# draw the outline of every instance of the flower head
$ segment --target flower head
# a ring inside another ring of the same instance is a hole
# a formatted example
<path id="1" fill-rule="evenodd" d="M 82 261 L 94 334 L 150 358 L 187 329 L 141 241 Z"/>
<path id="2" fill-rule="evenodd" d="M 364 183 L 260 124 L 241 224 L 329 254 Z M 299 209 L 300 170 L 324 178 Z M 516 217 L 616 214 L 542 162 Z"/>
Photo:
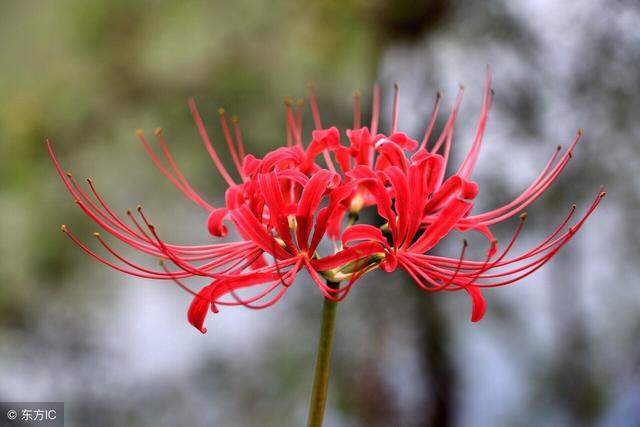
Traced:
<path id="1" fill-rule="evenodd" d="M 166 243 L 140 207 L 123 219 L 102 198 L 89 178 L 87 190 L 62 170 L 49 142 L 48 149 L 63 183 L 82 210 L 105 232 L 143 253 L 161 260 L 159 269 L 150 269 L 131 261 L 114 249 L 98 232 L 95 236 L 104 250 L 100 253 L 90 248 L 63 226 L 62 231 L 86 252 L 108 266 L 134 276 L 175 282 L 193 296 L 187 319 L 203 333 L 206 314 L 225 305 L 241 305 L 252 308 L 265 308 L 276 302 L 294 282 L 298 273 L 304 268 L 325 297 L 336 301 L 345 297 L 359 277 L 377 268 L 389 273 L 400 267 L 425 291 L 466 291 L 472 299 L 472 322 L 482 319 L 486 305 L 480 289 L 510 284 L 529 275 L 546 263 L 569 241 L 597 206 L 604 194 L 601 190 L 581 218 L 573 222 L 575 206 L 545 240 L 522 254 L 510 254 L 527 216 L 522 211 L 545 192 L 567 165 L 582 134 L 580 130 L 564 154 L 559 146 L 535 180 L 519 195 L 504 206 L 482 213 L 471 212 L 480 187 L 470 178 L 477 159 L 492 101 L 491 72 L 488 68 L 477 131 L 466 156 L 453 175 L 446 177 L 456 118 L 462 99 L 462 87 L 439 137 L 432 137 L 440 106 L 439 93 L 420 143 L 397 129 L 399 90 L 396 85 L 389 134 L 378 133 L 380 88 L 374 87 L 371 126 L 361 126 L 360 93 L 355 93 L 354 126 L 345 132 L 346 144 L 338 128 L 322 126 L 313 86 L 309 90 L 314 129 L 309 143 L 303 143 L 301 102 L 286 101 L 286 144 L 259 158 L 245 152 L 238 120 L 234 118 L 230 127 L 223 109 L 219 109 L 219 121 L 233 164 L 232 171 L 221 162 L 193 100 L 188 101 L 199 135 L 215 167 L 228 185 L 224 206 L 214 207 L 193 189 L 177 165 L 159 129 L 155 131 L 156 149 L 140 130 L 137 134 L 144 148 L 161 173 L 189 199 L 209 213 L 206 228 L 213 238 L 226 237 L 231 226 L 239 236 L 238 241 L 189 246 Z M 434 247 L 452 231 L 481 233 L 488 240 L 485 259 L 466 260 L 466 239 L 459 257 L 450 258 L 433 254 Z M 510 240 L 501 249 L 489 228 L 495 224 L 516 216 L 521 218 Z M 374 210 L 383 226 L 355 223 L 363 209 Z M 196 291 L 185 279 L 201 277 L 209 283 Z M 254 290 L 252 297 L 241 297 L 238 292 L 242 287 Z M 320 248 L 322 241 L 333 241 L 333 251 Z"/>

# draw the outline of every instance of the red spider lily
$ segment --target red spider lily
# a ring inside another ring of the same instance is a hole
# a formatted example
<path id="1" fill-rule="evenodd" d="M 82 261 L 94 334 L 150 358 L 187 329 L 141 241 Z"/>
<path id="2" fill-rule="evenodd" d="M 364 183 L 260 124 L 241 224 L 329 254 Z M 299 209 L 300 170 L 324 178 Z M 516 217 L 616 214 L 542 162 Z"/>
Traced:
<path id="1" fill-rule="evenodd" d="M 336 301 L 345 297 L 356 280 L 369 271 L 379 268 L 389 273 L 400 266 L 426 291 L 466 290 L 473 302 L 471 321 L 481 320 L 486 307 L 480 288 L 507 285 L 525 277 L 540 268 L 566 244 L 595 209 L 605 193 L 600 192 L 584 215 L 569 227 L 576 206 L 543 242 L 518 256 L 509 255 L 524 225 L 524 210 L 552 184 L 569 161 L 582 133 L 578 133 L 564 155 L 559 147 L 536 179 L 512 203 L 485 213 L 471 213 L 479 185 L 469 180 L 480 148 L 492 100 L 488 70 L 479 122 L 470 150 L 455 173 L 446 179 L 456 117 L 462 100 L 462 87 L 439 138 L 428 148 L 440 107 L 439 93 L 421 143 L 397 131 L 399 91 L 396 85 L 389 135 L 378 134 L 380 89 L 374 88 L 371 127 L 361 127 L 360 94 L 355 95 L 354 128 L 346 131 L 349 146 L 340 145 L 340 132 L 334 127 L 323 129 L 313 86 L 309 89 L 314 129 L 306 149 L 302 141 L 302 105 L 286 102 L 287 144 L 259 159 L 245 152 L 237 118 L 232 121 L 233 133 L 222 109 L 219 113 L 220 125 L 236 171 L 229 172 L 221 161 L 193 101 L 188 102 L 203 143 L 219 173 L 228 184 L 224 207 L 214 208 L 190 186 L 171 154 L 160 130 L 154 132 L 163 158 L 159 156 L 140 130 L 137 135 L 151 159 L 168 180 L 188 198 L 209 212 L 207 227 L 212 237 L 227 237 L 229 221 L 242 239 L 237 242 L 190 246 L 165 243 L 139 206 L 137 216 L 127 210 L 128 222 L 117 215 L 104 201 L 89 178 L 89 192 L 82 189 L 70 174 L 64 174 L 49 144 L 49 151 L 61 179 L 82 210 L 102 229 L 133 248 L 161 259 L 161 270 L 149 269 L 125 258 L 95 232 L 108 257 L 93 251 L 62 226 L 62 230 L 87 253 L 119 271 L 139 277 L 173 281 L 194 295 L 187 319 L 203 333 L 207 311 L 217 312 L 220 305 L 242 305 L 252 308 L 264 308 L 276 303 L 304 267 L 325 297 Z M 465 260 L 466 240 L 459 258 L 439 257 L 430 253 L 452 230 L 481 232 L 489 242 L 485 260 Z M 521 219 L 512 237 L 501 253 L 489 227 L 518 214 Z M 362 209 L 373 206 L 385 225 L 354 224 Z M 183 280 L 201 276 L 211 282 L 196 292 Z M 325 237 L 334 242 L 334 253 L 322 255 L 319 246 Z M 241 298 L 237 290 L 252 287 L 256 292 L 249 298 Z M 323 167 L 317 162 L 322 153 Z"/>

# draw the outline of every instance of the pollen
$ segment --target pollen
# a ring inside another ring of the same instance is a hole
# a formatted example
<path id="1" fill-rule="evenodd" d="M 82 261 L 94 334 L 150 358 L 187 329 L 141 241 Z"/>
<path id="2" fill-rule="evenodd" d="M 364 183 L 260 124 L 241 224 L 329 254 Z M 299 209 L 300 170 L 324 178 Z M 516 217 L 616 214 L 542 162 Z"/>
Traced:
<path id="1" fill-rule="evenodd" d="M 297 228 L 297 221 L 295 215 L 288 215 L 287 219 L 288 221 L 289 228 L 293 230 Z"/>

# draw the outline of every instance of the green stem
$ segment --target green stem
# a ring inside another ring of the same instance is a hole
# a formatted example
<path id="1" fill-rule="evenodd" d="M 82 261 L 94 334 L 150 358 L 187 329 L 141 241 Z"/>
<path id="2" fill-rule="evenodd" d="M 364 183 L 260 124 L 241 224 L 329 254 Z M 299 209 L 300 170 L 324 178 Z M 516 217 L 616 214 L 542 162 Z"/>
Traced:
<path id="1" fill-rule="evenodd" d="M 338 302 L 325 297 L 323 305 L 322 316 L 321 331 L 318 346 L 313 385 L 309 410 L 307 427 L 322 427 L 327 397 L 333 340 L 337 308 Z M 339 284 L 327 281 L 327 285 L 332 288 L 337 288 Z"/>

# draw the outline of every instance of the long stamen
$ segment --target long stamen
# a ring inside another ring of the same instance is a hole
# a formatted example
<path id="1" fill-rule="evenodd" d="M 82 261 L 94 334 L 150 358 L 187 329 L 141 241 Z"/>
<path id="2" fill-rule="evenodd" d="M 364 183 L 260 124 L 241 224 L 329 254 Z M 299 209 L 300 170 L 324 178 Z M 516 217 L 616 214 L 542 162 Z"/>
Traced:
<path id="1" fill-rule="evenodd" d="M 220 259 L 220 261 L 216 267 L 229 263 L 231 260 L 236 259 L 223 269 L 216 271 L 216 274 L 220 275 L 225 274 L 236 274 L 248 268 L 258 260 L 262 256 L 264 252 L 257 248 L 250 252 L 246 252 L 246 251 L 234 253 Z"/>
<path id="2" fill-rule="evenodd" d="M 509 242 L 499 257 L 489 264 L 490 257 L 489 252 L 481 266 L 476 272 L 462 273 L 459 274 L 460 269 L 466 270 L 470 270 L 472 269 L 467 261 L 459 260 L 454 273 L 449 282 L 449 283 L 454 282 L 456 276 L 463 277 L 472 277 L 468 281 L 460 286 L 465 287 L 472 284 L 485 272 L 495 267 L 503 260 L 512 248 L 522 229 L 527 216 L 526 214 L 522 214 L 518 225 Z M 417 262 L 423 266 L 444 275 L 451 275 L 450 271 L 439 267 L 438 264 L 429 262 L 427 263 L 422 263 L 418 258 Z M 495 246 L 495 241 L 490 244 Z"/>
<path id="3" fill-rule="evenodd" d="M 137 235 L 121 221 L 116 216 L 111 214 L 110 210 L 106 210 L 106 212 L 99 208 L 94 202 L 82 189 L 75 180 L 70 172 L 66 174 L 69 181 L 80 198 L 79 202 L 83 203 L 85 206 L 87 205 L 96 212 L 99 217 L 115 228 L 135 238 L 141 238 Z M 87 178 L 87 182 L 91 185 L 92 181 L 91 178 Z"/>
<path id="4" fill-rule="evenodd" d="M 426 274 L 414 264 L 413 267 L 419 275 L 424 276 L 431 283 L 433 287 L 429 287 L 429 290 L 438 290 L 445 289 L 453 283 L 454 283 L 459 274 L 461 269 L 464 262 L 464 258 L 468 245 L 468 243 L 465 238 L 463 241 L 463 246 L 454 271 L 452 275 L 448 279 L 444 276 L 440 275 L 436 275 L 432 278 Z M 439 283 L 436 281 L 438 280 L 442 281 Z"/>
<path id="5" fill-rule="evenodd" d="M 219 119 L 223 134 L 229 150 L 230 154 L 238 172 L 243 180 L 245 179 L 243 169 L 237 153 L 234 144 L 227 122 L 225 114 L 225 109 L 221 107 L 218 110 Z"/>
<path id="6" fill-rule="evenodd" d="M 294 140 L 296 145 L 302 147 L 301 133 L 302 132 L 298 131 L 292 107 L 292 100 L 287 97 L 285 101 L 287 120 L 287 136 L 288 146 L 291 146 L 291 135 Z"/>
<path id="7" fill-rule="evenodd" d="M 433 280 L 430 276 L 426 274 L 421 270 L 412 262 L 405 260 L 404 254 L 400 254 L 398 258 L 399 263 L 409 274 L 413 279 L 420 287 L 426 291 L 435 291 L 440 289 L 440 284 Z M 421 279 L 424 279 L 428 282 L 426 283 Z"/>
<path id="8" fill-rule="evenodd" d="M 474 284 L 474 286 L 483 287 L 498 287 L 507 285 L 523 279 L 532 274 L 549 261 L 570 239 L 567 238 L 558 246 L 543 257 L 525 266 L 503 274 L 500 276 L 506 276 L 517 272 L 524 271 L 524 273 L 510 279 L 499 282 L 489 283 L 480 283 Z"/>
<path id="9" fill-rule="evenodd" d="M 49 151 L 54 163 L 56 169 L 64 184 L 80 208 L 97 224 L 119 239 L 135 248 L 147 253 L 154 255 L 158 255 L 153 246 L 139 242 L 124 234 L 119 230 L 123 227 L 114 223 L 114 221 L 97 208 L 91 200 L 80 188 L 70 174 L 64 174 L 61 169 L 59 164 L 51 148 L 49 141 L 47 141 Z M 95 213 L 88 207 L 85 201 L 98 211 L 99 215 Z M 104 221 L 101 216 L 105 218 L 108 222 Z M 125 227 L 124 231 L 130 230 Z"/>
<path id="10" fill-rule="evenodd" d="M 120 226 L 119 228 L 124 232 L 148 244 L 154 244 L 154 241 L 137 222 L 129 209 L 125 212 L 136 228 L 138 232 L 135 231 L 125 224 L 109 207 L 97 190 L 92 179 L 88 178 L 86 179 L 95 197 L 105 210 Z M 187 247 L 174 245 L 167 245 L 180 253 L 198 253 L 203 254 L 198 257 L 189 259 L 205 259 L 217 252 L 213 248 L 216 246 L 207 245 L 200 247 L 191 246 Z M 77 187 L 81 191 L 75 182 L 73 187 Z M 88 199 L 86 195 L 84 199 Z"/>
<path id="11" fill-rule="evenodd" d="M 394 93 L 392 113 L 391 128 L 391 134 L 395 133 L 397 129 L 398 124 L 399 104 L 399 98 L 400 92 L 398 83 L 394 83 Z"/>
<path id="12" fill-rule="evenodd" d="M 131 246 L 143 252 L 155 257 L 161 257 L 162 253 L 154 242 L 147 243 L 143 237 L 133 232 L 130 228 L 122 229 L 122 227 L 114 225 L 112 221 L 107 222 L 94 212 L 76 195 L 74 197 L 78 205 L 95 223 L 118 239 Z M 231 244 L 219 244 L 217 245 L 185 246 L 173 245 L 166 245 L 174 252 L 188 254 L 197 254 L 213 256 L 218 253 L 224 253 Z M 241 242 L 239 247 L 242 248 L 248 242 Z M 136 240 L 130 236 L 134 236 L 142 241 Z M 104 216 L 106 214 L 100 213 Z"/>
<path id="13" fill-rule="evenodd" d="M 565 156 L 565 158 L 558 163 L 557 167 L 528 194 L 525 194 L 519 205 L 499 216 L 495 216 L 489 219 L 481 221 L 483 225 L 490 225 L 502 221 L 516 214 L 530 205 L 551 186 L 567 164 L 571 156 L 568 152 Z"/>
<path id="14" fill-rule="evenodd" d="M 46 141 L 48 152 L 54 164 L 54 166 L 63 183 L 76 202 L 81 208 L 86 213 L 99 225 L 125 241 L 131 241 L 131 245 L 135 247 L 145 246 L 121 234 L 118 230 L 113 228 L 107 224 L 87 207 L 82 200 L 82 196 L 76 192 L 79 187 L 78 187 L 76 183 L 75 187 L 69 183 L 68 175 L 64 173 L 52 149 L 51 141 L 47 139 Z"/>
<path id="15" fill-rule="evenodd" d="M 212 144 L 208 134 L 205 128 L 200 115 L 198 111 L 194 100 L 190 97 L 188 103 L 202 141 L 218 171 L 229 186 L 235 186 L 234 180 L 232 179 L 224 165 L 220 160 Z"/>
<path id="16" fill-rule="evenodd" d="M 285 99 L 285 111 L 286 109 L 285 118 L 286 140 L 287 147 L 292 147 L 292 141 L 293 139 L 291 126 L 290 124 L 289 113 L 288 111 L 289 107 Z"/>
<path id="17" fill-rule="evenodd" d="M 105 259 L 90 249 L 85 245 L 70 232 L 67 226 L 63 224 L 61 227 L 61 231 L 66 235 L 79 247 L 85 252 L 99 261 L 108 266 L 123 273 L 138 277 L 144 278 L 155 279 L 164 279 L 164 276 L 158 276 L 125 269 Z"/>
<path id="18" fill-rule="evenodd" d="M 520 196 L 510 203 L 496 210 L 479 215 L 475 215 L 468 218 L 467 221 L 479 221 L 486 226 L 503 220 L 517 213 L 535 201 L 555 180 L 567 165 L 572 156 L 572 152 L 582 136 L 582 130 L 579 130 L 568 150 L 559 161 L 555 165 L 552 170 L 546 173 L 557 155 L 557 151 L 554 155 L 543 172 L 536 179 Z"/>
<path id="19" fill-rule="evenodd" d="M 507 262 L 501 263 L 500 267 L 509 264 L 533 257 L 550 250 L 549 252 L 538 259 L 526 265 L 503 273 L 491 275 L 486 275 L 481 278 L 503 277 L 523 270 L 539 263 L 543 264 L 550 260 L 573 236 L 578 229 L 583 225 L 588 218 L 595 210 L 606 193 L 600 192 L 584 215 L 574 226 L 570 227 L 568 231 L 558 238 L 550 242 L 549 241 L 557 235 L 559 230 L 555 232 L 547 239 L 537 247 L 522 255 Z M 500 286 L 505 283 L 494 284 L 491 286 Z M 515 280 L 511 280 L 507 283 L 511 283 Z M 566 224 L 565 220 L 562 224 Z"/>
<path id="20" fill-rule="evenodd" d="M 163 253 L 167 257 L 179 267 L 185 271 L 198 276 L 210 277 L 215 279 L 219 278 L 237 263 L 224 270 L 213 273 L 210 270 L 221 266 L 235 259 L 240 262 L 251 256 L 252 252 L 248 253 L 244 250 L 228 252 L 216 260 L 201 266 L 192 266 L 176 255 L 173 250 L 166 245 L 159 236 L 154 226 L 149 223 L 141 209 L 140 208 L 139 212 L 145 224 L 152 233 Z"/>
<path id="21" fill-rule="evenodd" d="M 321 119 L 320 117 L 315 87 L 314 83 L 310 82 L 308 85 L 310 105 L 311 107 L 312 113 L 315 129 L 322 129 Z"/>
<path id="22" fill-rule="evenodd" d="M 297 138 L 300 139 L 302 138 L 302 118 L 303 114 L 304 100 L 299 98 L 296 102 L 296 109 L 295 113 L 296 121 L 296 127 L 298 134 Z"/>
<path id="23" fill-rule="evenodd" d="M 434 146 L 430 151 L 432 153 L 437 153 L 441 147 L 444 142 L 449 138 L 449 134 L 452 133 L 455 122 L 457 115 L 459 109 L 461 104 L 464 92 L 464 86 L 460 84 L 458 94 L 454 103 L 454 105 L 450 113 L 449 117 L 441 134 Z"/>
<path id="24" fill-rule="evenodd" d="M 322 129 L 321 119 L 318 106 L 316 93 L 314 84 L 311 81 L 308 86 L 309 88 L 309 97 L 315 129 L 318 130 Z M 325 162 L 329 170 L 335 172 L 336 170 L 328 150 L 324 149 L 322 152 Z"/>
<path id="25" fill-rule="evenodd" d="M 418 150 L 425 149 L 429 139 L 430 139 L 432 132 L 436 122 L 439 111 L 441 100 L 441 93 L 437 92 L 436 98 L 432 112 L 431 117 L 428 124 L 422 141 Z"/>
<path id="26" fill-rule="evenodd" d="M 164 278 L 171 278 L 165 273 L 143 267 L 130 261 L 126 259 L 108 244 L 104 240 L 99 232 L 94 232 L 93 234 L 103 247 L 116 258 L 125 264 L 133 268 L 142 272 L 159 276 L 167 276 Z M 180 277 L 190 277 L 194 275 L 184 272 L 180 273 Z M 162 262 L 164 260 L 159 260 Z"/>
<path id="27" fill-rule="evenodd" d="M 251 309 L 261 309 L 269 307 L 276 303 L 283 295 L 293 282 L 299 270 L 302 261 L 299 259 L 294 268 L 283 275 L 279 275 L 280 279 L 265 290 L 256 295 L 246 299 L 240 297 L 235 290 L 231 290 L 231 294 L 237 303 Z M 270 300 L 261 304 L 254 304 L 255 302 L 264 298 L 281 285 L 282 289 Z M 218 304 L 233 305 L 230 303 L 220 303 Z"/>
<path id="28" fill-rule="evenodd" d="M 560 232 L 566 225 L 575 212 L 576 208 L 574 205 L 568 214 L 558 227 L 542 242 L 534 248 L 515 258 L 502 262 L 514 244 L 522 229 L 527 216 L 525 213 L 521 214 L 519 224 L 514 233 L 509 243 L 504 250 L 501 256 L 491 263 L 490 268 L 501 267 L 518 262 L 536 255 L 549 249 L 555 246 L 562 238 L 556 240 L 551 242 Z M 455 262 L 451 259 L 428 255 L 410 254 L 412 258 L 428 261 L 428 265 L 433 266 L 436 270 L 440 267 L 453 267 Z M 462 269 L 471 270 L 479 269 L 480 263 L 473 261 L 465 261 Z M 485 266 L 483 263 L 480 269 Z"/>
<path id="29" fill-rule="evenodd" d="M 164 243 L 164 245 L 171 249 L 175 253 L 187 255 L 188 259 L 204 259 L 227 252 L 229 247 L 240 247 L 244 248 L 254 246 L 253 242 L 243 241 L 237 242 L 205 245 L 189 245 L 189 246 Z M 158 253 L 152 253 L 141 244 L 131 240 L 101 223 L 92 212 L 88 211 L 85 205 L 81 202 L 77 202 L 80 207 L 99 225 L 116 237 L 126 243 L 144 252 L 158 257 Z M 149 237 L 148 235 L 131 214 L 131 211 L 127 210 L 127 214 L 141 234 L 147 237 L 151 246 L 147 245 L 147 247 L 157 249 L 157 246 L 153 238 Z"/>
<path id="30" fill-rule="evenodd" d="M 431 152 L 436 153 L 444 141 L 443 165 L 441 169 L 439 178 L 437 182 L 442 183 L 446 172 L 449 159 L 454 131 L 455 122 L 461 104 L 464 91 L 464 87 L 460 84 L 459 92 L 448 122 L 447 123 L 439 139 Z"/>
<path id="31" fill-rule="evenodd" d="M 375 136 L 378 131 L 378 127 L 380 108 L 380 87 L 378 83 L 375 83 L 373 88 L 372 105 L 371 130 L 371 134 Z"/>
<path id="32" fill-rule="evenodd" d="M 245 158 L 245 152 L 243 139 L 239 123 L 239 117 L 235 114 L 232 118 L 232 122 L 233 124 L 235 137 L 239 155 L 241 160 Z"/>
<path id="33" fill-rule="evenodd" d="M 493 91 L 491 88 L 491 68 L 488 64 L 486 75 L 484 91 L 481 111 L 473 144 L 468 154 L 457 172 L 462 178 L 467 179 L 470 175 L 475 165 L 481 145 L 493 97 Z"/>
<path id="34" fill-rule="evenodd" d="M 318 273 L 312 266 L 308 259 L 309 258 L 304 257 L 304 262 L 311 277 L 314 282 L 318 287 L 321 291 L 325 297 L 335 302 L 341 301 L 344 297 L 344 292 L 347 292 L 352 286 L 348 284 L 342 287 L 333 288 L 328 286 L 319 276 Z"/>
<path id="35" fill-rule="evenodd" d="M 136 233 L 122 221 L 119 218 L 109 207 L 103 199 L 99 194 L 95 187 L 92 179 L 87 177 L 87 181 L 94 196 L 105 210 L 121 227 L 124 231 L 128 231 L 131 235 L 149 243 L 152 241 L 143 232 L 141 235 Z"/>
<path id="36" fill-rule="evenodd" d="M 203 270 L 195 268 L 183 261 L 178 257 L 168 248 L 166 246 L 158 235 L 153 225 L 148 223 L 143 215 L 145 223 L 149 229 L 156 239 L 158 244 L 168 259 L 169 259 L 179 267 L 185 271 L 197 276 L 202 276 L 214 278 L 218 278 L 221 277 L 217 274 L 213 274 Z"/>
<path id="37" fill-rule="evenodd" d="M 282 279 L 287 276 L 291 279 L 289 283 L 283 283 L 277 282 L 262 292 L 246 299 L 241 299 L 233 289 L 230 289 L 230 293 L 235 301 L 223 301 L 219 300 L 216 302 L 220 305 L 234 306 L 235 305 L 242 305 L 246 302 L 252 303 L 263 298 L 278 286 L 283 285 L 287 288 L 291 285 L 300 267 L 301 260 L 299 259 L 290 258 L 290 259 L 281 263 L 284 267 L 288 267 L 295 263 L 296 266 L 291 270 L 287 271 L 284 275 L 278 275 Z M 273 272 L 273 270 L 278 268 L 278 265 L 269 266 L 255 271 L 265 272 L 263 273 Z M 236 269 L 236 273 L 238 273 L 248 267 L 251 263 L 248 263 Z M 241 274 L 229 274 L 227 278 L 241 277 Z"/>
<path id="38" fill-rule="evenodd" d="M 281 285 L 280 281 L 271 284 L 264 290 L 258 294 L 245 299 L 243 298 L 233 289 L 229 292 L 235 301 L 233 302 L 226 302 L 218 301 L 219 306 L 220 305 L 236 306 L 241 305 L 247 308 L 256 310 L 270 307 L 278 301 L 286 291 L 288 287 L 283 286 L 273 298 L 263 303 L 255 304 L 255 302 L 264 299 Z"/>
<path id="39" fill-rule="evenodd" d="M 156 240 L 157 243 L 162 251 L 163 254 L 178 266 L 184 270 L 194 275 L 211 277 L 215 278 L 219 277 L 216 275 L 212 275 L 212 274 L 194 267 L 183 261 L 170 250 L 164 243 L 157 233 L 154 225 L 150 224 L 145 215 L 141 206 L 137 206 L 137 210 L 141 218 L 145 224 Z"/>
<path id="40" fill-rule="evenodd" d="M 503 272 L 491 274 L 479 274 L 474 280 L 473 286 L 486 287 L 494 287 L 503 286 L 514 282 L 520 280 L 536 271 L 552 258 L 572 237 L 594 211 L 604 196 L 605 192 L 600 192 L 582 218 L 564 234 L 559 238 L 547 244 L 559 232 L 556 231 L 540 245 L 532 250 L 518 257 L 505 262 L 497 262 L 492 264 L 492 268 L 497 266 L 501 267 L 530 258 L 537 256 L 541 253 L 546 252 L 540 257 L 519 267 Z M 490 283 L 476 283 L 475 279 L 493 279 L 512 276 L 518 273 L 522 273 L 517 276 L 501 281 Z M 573 208 L 568 217 L 573 214 L 574 210 Z M 566 224 L 567 219 L 561 224 Z"/>
<path id="41" fill-rule="evenodd" d="M 192 187 L 185 178 L 171 154 L 165 141 L 161 129 L 157 128 L 154 133 L 163 152 L 169 164 L 182 186 L 182 191 L 197 204 L 210 211 L 214 209 L 211 205 L 202 199 Z"/>
<path id="42" fill-rule="evenodd" d="M 136 133 L 144 148 L 148 155 L 151 159 L 154 164 L 169 181 L 180 191 L 184 193 L 187 197 L 191 198 L 191 196 L 186 189 L 169 171 L 165 166 L 163 162 L 157 157 L 144 135 L 143 131 L 139 128 Z"/>
<path id="43" fill-rule="evenodd" d="M 218 313 L 218 310 L 215 304 L 215 302 L 208 298 L 203 297 L 200 293 L 194 291 L 186 285 L 181 282 L 178 278 L 172 277 L 173 281 L 180 287 L 195 297 L 195 298 L 202 299 L 211 304 L 211 308 L 214 313 Z M 161 267 L 168 273 L 166 274 L 172 274 L 165 265 L 161 259 L 160 263 Z"/>
<path id="44" fill-rule="evenodd" d="M 128 208 L 126 212 L 127 215 L 138 230 L 148 241 L 153 241 L 153 240 L 140 225 L 132 213 Z"/>
<path id="45" fill-rule="evenodd" d="M 361 92 L 356 90 L 353 94 L 354 100 L 354 129 L 359 129 L 361 126 Z"/>
<path id="46" fill-rule="evenodd" d="M 539 184 L 549 176 L 550 172 L 549 172 L 554 164 L 562 148 L 559 144 L 556 150 L 546 165 L 536 178 L 518 197 L 508 204 L 502 207 L 483 214 L 473 215 L 467 218 L 470 221 L 482 221 L 498 215 L 508 211 L 521 202 L 534 192 L 536 188 L 539 188 Z"/>
<path id="47" fill-rule="evenodd" d="M 175 273 L 169 270 L 165 264 L 164 260 L 159 260 L 159 264 L 168 276 L 181 288 L 187 292 L 195 297 L 199 297 L 198 293 L 182 282 Z M 207 302 L 213 303 L 211 300 Z"/>
<path id="48" fill-rule="evenodd" d="M 451 277 L 447 282 L 442 284 L 442 287 L 445 288 L 455 281 L 456 277 L 458 277 L 458 273 L 460 272 L 461 267 L 468 245 L 468 243 L 466 239 L 463 242 L 463 247 L 459 258 L 458 265 L 457 265 L 453 275 Z"/>

